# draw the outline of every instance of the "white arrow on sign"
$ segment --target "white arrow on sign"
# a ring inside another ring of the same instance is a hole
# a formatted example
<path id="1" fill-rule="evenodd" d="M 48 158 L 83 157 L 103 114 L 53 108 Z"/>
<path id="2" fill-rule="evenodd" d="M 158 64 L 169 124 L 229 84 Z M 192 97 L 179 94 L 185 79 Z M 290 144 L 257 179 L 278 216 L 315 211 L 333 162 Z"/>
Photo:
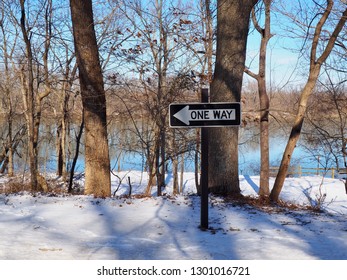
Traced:
<path id="1" fill-rule="evenodd" d="M 189 110 L 189 105 L 187 105 L 175 114 L 173 116 L 179 120 L 187 125 L 189 125 L 191 121 L 206 121 L 227 120 L 236 120 L 236 110 L 234 109 L 197 109 Z"/>

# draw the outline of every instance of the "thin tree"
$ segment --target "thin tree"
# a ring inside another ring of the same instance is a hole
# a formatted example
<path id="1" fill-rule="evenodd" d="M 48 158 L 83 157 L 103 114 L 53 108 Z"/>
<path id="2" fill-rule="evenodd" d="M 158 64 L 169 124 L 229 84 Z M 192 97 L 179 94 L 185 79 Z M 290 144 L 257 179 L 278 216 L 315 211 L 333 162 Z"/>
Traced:
<path id="1" fill-rule="evenodd" d="M 191 31 L 192 22 L 189 18 L 186 7 L 179 1 L 168 2 L 161 0 L 155 0 L 149 1 L 150 5 L 141 0 L 131 1 L 122 1 L 122 8 L 131 26 L 124 33 L 132 33 L 132 40 L 127 40 L 130 48 L 122 49 L 122 54 L 127 60 L 127 65 L 133 65 L 139 76 L 140 84 L 135 81 L 136 90 L 135 94 L 139 104 L 143 104 L 144 111 L 142 115 L 147 118 L 146 124 L 149 137 L 141 137 L 141 141 L 145 147 L 146 163 L 149 177 L 146 194 L 150 194 L 153 185 L 157 184 L 157 194 L 161 195 L 161 190 L 165 185 L 165 177 L 167 162 L 177 156 L 169 153 L 172 134 L 168 130 L 167 117 L 169 104 L 179 99 L 185 83 L 193 68 L 191 60 L 191 53 L 187 44 L 188 38 L 193 37 Z M 139 94 L 141 88 L 143 94 Z"/>
<path id="2" fill-rule="evenodd" d="M 347 19 L 347 9 L 344 10 L 333 31 L 327 41 L 320 56 L 317 54 L 321 45 L 320 45 L 322 33 L 324 32 L 324 27 L 332 12 L 334 4 L 334 0 L 326 0 L 326 6 L 316 26 L 315 26 L 310 53 L 310 65 L 308 79 L 301 93 L 298 110 L 296 116 L 282 159 L 276 179 L 272 190 L 270 196 L 271 201 L 277 202 L 285 180 L 293 152 L 299 139 L 303 124 L 309 98 L 311 95 L 314 89 L 320 73 L 321 68 L 333 49 L 334 46 L 341 31 L 344 26 Z"/>
<path id="3" fill-rule="evenodd" d="M 338 171 L 347 167 L 347 139 L 346 135 L 347 125 L 347 113 L 346 109 L 347 101 L 347 94 L 345 86 L 345 77 L 341 77 L 341 75 L 337 74 L 338 68 L 332 69 L 332 74 L 327 68 L 334 66 L 333 64 L 328 65 L 324 64 L 326 80 L 322 81 L 319 81 L 320 87 L 325 89 L 310 107 L 314 107 L 308 118 L 312 131 L 310 131 L 305 135 L 309 142 L 314 144 L 319 147 L 318 155 L 322 150 L 321 155 L 327 163 L 332 159 Z M 344 179 L 346 195 L 347 193 L 347 180 Z"/>
<path id="4" fill-rule="evenodd" d="M 199 55 L 203 52 L 203 56 L 201 60 L 200 80 L 200 84 L 199 89 L 197 93 L 198 100 L 201 100 L 201 92 L 200 87 L 206 86 L 206 85 L 210 86 L 213 76 L 213 62 L 214 34 L 214 28 L 213 21 L 214 11 L 211 6 L 211 0 L 200 0 L 201 16 L 198 20 L 201 24 L 201 39 L 200 39 L 203 43 L 202 51 L 198 51 L 194 50 L 194 54 L 195 53 Z M 197 189 L 197 193 L 201 195 L 201 185 L 199 180 L 201 173 L 199 176 L 200 170 L 200 161 L 201 149 L 200 145 L 201 140 L 200 129 L 196 129 L 196 146 L 194 158 L 195 174 L 195 184 Z"/>
<path id="5" fill-rule="evenodd" d="M 62 177 L 63 181 L 66 181 L 67 177 L 68 161 L 69 156 L 68 149 L 68 141 L 73 112 L 77 110 L 73 110 L 73 107 L 77 94 L 72 94 L 74 82 L 77 78 L 77 65 L 74 50 L 71 50 L 71 42 L 67 41 L 63 34 L 57 34 L 56 38 L 58 41 L 59 49 L 54 52 L 53 51 L 54 59 L 59 66 L 58 70 L 61 74 L 62 78 L 60 82 L 60 88 L 55 91 L 54 100 L 58 102 L 54 106 L 56 118 L 56 143 L 57 165 L 57 175 Z M 60 27 L 58 28 L 64 29 L 55 22 L 55 28 Z M 63 22 L 63 18 L 57 19 Z"/>
<path id="6" fill-rule="evenodd" d="M 73 28 L 75 49 L 79 73 L 79 77 L 84 114 L 85 134 L 85 194 L 92 194 L 97 197 L 107 197 L 111 195 L 110 168 L 110 164 L 107 133 L 106 101 L 103 78 L 94 26 L 92 0 L 70 0 L 70 4 Z"/>
<path id="7" fill-rule="evenodd" d="M 263 29 L 260 25 L 255 12 L 255 9 L 252 10 L 252 20 L 255 28 L 261 37 L 259 56 L 259 66 L 258 73 L 255 73 L 246 67 L 245 72 L 257 81 L 260 107 L 260 154 L 261 158 L 260 175 L 260 182 L 259 195 L 263 197 L 270 195 L 269 186 L 269 109 L 270 105 L 269 98 L 267 91 L 266 80 L 266 63 L 267 45 L 272 36 L 270 32 L 271 4 L 273 0 L 263 0 L 264 5 L 265 21 Z"/>
<path id="8" fill-rule="evenodd" d="M 250 14 L 252 9 L 259 0 L 246 0 L 242 1 L 224 0 L 218 0 L 217 17 L 217 44 L 216 61 L 214 77 L 211 86 L 211 102 L 240 102 L 241 96 L 241 90 L 245 65 L 246 46 L 249 28 Z M 216 193 L 238 195 L 240 194 L 238 167 L 238 127 L 232 128 L 227 128 L 211 128 L 209 135 L 209 145 L 210 145 L 208 158 L 209 162 L 209 188 Z"/>
<path id="9" fill-rule="evenodd" d="M 43 64 L 43 77 L 35 77 L 34 74 L 40 66 L 35 64 L 34 50 L 36 50 L 32 43 L 32 26 L 29 26 L 29 22 L 27 18 L 25 0 L 20 0 L 20 5 L 21 15 L 19 25 L 21 29 L 25 47 L 25 63 L 22 64 L 22 68 L 20 72 L 25 115 L 27 124 L 28 142 L 28 149 L 30 170 L 31 182 L 31 187 L 33 191 L 40 191 L 43 184 L 43 178 L 39 175 L 38 164 L 38 155 L 39 133 L 42 111 L 42 102 L 51 92 L 51 83 L 49 77 L 49 66 L 48 59 L 51 46 L 52 30 L 52 17 L 53 11 L 52 4 L 52 0 L 44 2 L 41 8 L 44 16 L 44 38 L 42 58 Z M 43 78 L 44 90 L 40 90 L 40 80 Z M 35 84 L 35 78 L 37 81 Z"/>
<path id="10" fill-rule="evenodd" d="M 16 96 L 13 91 L 14 86 L 13 77 L 10 70 L 10 66 L 11 60 L 13 63 L 13 54 L 18 40 L 18 31 L 14 28 L 15 32 L 11 32 L 12 35 L 11 40 L 9 35 L 6 34 L 10 33 L 7 27 L 13 25 L 13 23 L 7 19 L 7 12 L 4 7 L 0 7 L 0 29 L 2 37 L 2 44 L 0 47 L 1 52 L 3 53 L 4 75 L 4 81 L 0 85 L 0 89 L 2 93 L 1 100 L 3 105 L 2 108 L 4 110 L 8 133 L 7 134 L 7 142 L 3 150 L 3 157 L 4 158 L 0 157 L 0 165 L 2 161 L 3 163 L 1 169 L 7 169 L 10 177 L 14 175 L 14 163 L 13 158 L 15 150 L 14 145 L 16 142 L 13 136 L 14 135 L 14 131 L 15 101 Z"/>

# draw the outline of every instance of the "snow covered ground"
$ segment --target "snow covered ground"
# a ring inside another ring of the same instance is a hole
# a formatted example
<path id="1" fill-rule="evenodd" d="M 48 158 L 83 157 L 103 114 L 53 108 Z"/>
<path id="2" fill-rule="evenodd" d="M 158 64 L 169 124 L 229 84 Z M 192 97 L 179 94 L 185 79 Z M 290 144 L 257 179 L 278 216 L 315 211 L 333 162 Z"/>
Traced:
<path id="1" fill-rule="evenodd" d="M 0 195 L 0 260 L 87 260 L 224 260 L 347 260 L 347 198 L 343 182 L 337 179 L 322 178 L 318 176 L 286 179 L 281 198 L 285 201 L 303 205 L 314 204 L 326 194 L 324 201 L 321 199 L 323 214 L 300 210 L 279 211 L 279 209 L 266 210 L 224 202 L 219 198 L 210 196 L 209 221 L 211 229 L 203 232 L 198 228 L 200 223 L 200 198 L 195 195 L 194 174 L 186 173 L 184 179 L 184 195 L 171 196 L 172 179 L 168 176 L 168 186 L 163 197 L 124 198 L 119 196 L 128 193 L 129 189 L 127 177 L 131 178 L 132 194 L 141 193 L 146 183 L 146 175 L 138 172 L 123 172 L 118 175 L 124 179 L 115 197 L 106 199 L 96 199 L 90 196 L 81 196 L 59 195 L 55 196 L 22 194 Z M 259 183 L 259 177 L 240 176 L 242 194 L 256 196 Z M 119 184 L 119 179 L 114 176 L 112 180 L 114 192 Z"/>

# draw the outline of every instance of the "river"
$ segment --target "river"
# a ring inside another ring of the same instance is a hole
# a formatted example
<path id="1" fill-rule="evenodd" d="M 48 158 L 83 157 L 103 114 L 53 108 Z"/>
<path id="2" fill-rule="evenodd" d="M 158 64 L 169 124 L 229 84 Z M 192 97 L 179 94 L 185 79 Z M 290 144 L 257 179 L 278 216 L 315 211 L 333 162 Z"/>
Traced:
<path id="1" fill-rule="evenodd" d="M 111 167 L 115 170 L 144 170 L 145 157 L 140 151 L 135 151 L 129 152 L 132 141 L 136 143 L 136 137 L 131 131 L 131 123 L 128 127 L 123 124 L 121 129 L 118 125 L 109 126 Z M 260 168 L 259 129 L 257 125 L 240 128 L 239 139 L 239 170 L 241 175 L 258 175 Z M 336 164 L 323 148 L 312 147 L 301 138 L 293 154 L 291 164 L 295 166 L 310 167 L 310 168 L 335 166 Z M 42 124 L 41 129 L 40 154 L 39 164 L 42 172 L 55 172 L 57 164 L 55 134 L 56 129 L 54 124 Z M 270 146 L 270 166 L 279 166 L 284 149 L 288 140 L 289 130 L 278 129 L 271 129 Z M 22 142 L 15 156 L 15 169 L 20 172 L 28 170 L 27 157 L 24 149 L 25 141 Z M 185 160 L 185 171 L 194 171 L 194 155 L 191 153 L 186 155 Z M 76 127 L 71 131 L 69 140 L 70 144 L 70 164 L 74 153 Z M 84 169 L 83 144 L 76 168 L 76 172 L 83 172 Z M 2 125 L 0 135 L 3 142 L 6 137 L 6 125 Z M 127 144 L 121 143 L 123 140 Z M 170 163 L 168 166 L 170 172 Z"/>

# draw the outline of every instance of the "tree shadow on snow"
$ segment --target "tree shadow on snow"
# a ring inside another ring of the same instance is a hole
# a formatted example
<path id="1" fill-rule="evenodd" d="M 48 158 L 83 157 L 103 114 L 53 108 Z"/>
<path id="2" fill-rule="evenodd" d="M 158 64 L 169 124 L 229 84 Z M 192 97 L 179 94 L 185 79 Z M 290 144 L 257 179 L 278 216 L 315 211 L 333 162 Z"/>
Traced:
<path id="1" fill-rule="evenodd" d="M 253 188 L 256 193 L 259 193 L 259 187 L 252 179 L 249 175 L 244 175 L 243 174 L 244 178 L 249 185 Z"/>
<path id="2" fill-rule="evenodd" d="M 200 217 L 194 209 L 200 205 L 200 198 L 196 196 L 191 196 L 183 200 L 172 197 L 147 198 L 142 201 L 140 200 L 131 202 L 129 198 L 129 204 L 125 203 L 119 208 L 120 203 L 119 199 L 111 199 L 103 201 L 95 207 L 103 213 L 102 217 L 105 235 L 105 237 L 100 236 L 99 247 L 95 246 L 94 251 L 90 253 L 91 258 L 96 257 L 100 254 L 100 250 L 105 250 L 105 246 L 114 251 L 113 252 L 114 259 L 126 259 L 131 260 L 140 259 L 144 260 L 157 259 L 221 259 L 218 252 L 211 254 L 219 237 L 211 232 L 203 232 L 198 227 L 200 223 Z M 147 214 L 141 208 L 142 203 L 150 204 L 150 207 L 147 204 L 145 209 L 151 208 Z M 118 211 L 128 211 L 128 220 L 122 221 L 125 216 Z M 112 200 L 116 206 L 110 206 Z M 228 259 L 228 256 L 222 256 L 222 259 Z"/>
<path id="3" fill-rule="evenodd" d="M 259 209 L 249 205 L 239 205 L 211 196 L 209 203 L 209 228 L 206 232 L 199 229 L 200 219 L 200 197 L 194 195 L 190 196 L 169 196 L 146 198 L 119 198 L 97 199 L 88 196 L 68 197 L 69 208 L 58 208 L 66 202 L 66 198 L 45 198 L 40 209 L 40 198 L 32 199 L 36 206 L 27 206 L 28 214 L 15 216 L 6 222 L 17 224 L 18 237 L 12 237 L 14 243 L 23 239 L 22 252 L 6 254 L 2 257 L 13 259 L 22 257 L 40 259 L 108 259 L 147 260 L 171 259 L 175 260 L 194 259 L 228 260 L 239 259 L 347 259 L 347 221 L 343 215 L 334 215 L 304 211 L 285 210 L 275 208 Z M 47 215 L 43 212 L 50 203 L 57 208 Z M 65 216 L 68 209 L 70 216 Z M 63 212 L 55 214 L 55 210 Z"/>

